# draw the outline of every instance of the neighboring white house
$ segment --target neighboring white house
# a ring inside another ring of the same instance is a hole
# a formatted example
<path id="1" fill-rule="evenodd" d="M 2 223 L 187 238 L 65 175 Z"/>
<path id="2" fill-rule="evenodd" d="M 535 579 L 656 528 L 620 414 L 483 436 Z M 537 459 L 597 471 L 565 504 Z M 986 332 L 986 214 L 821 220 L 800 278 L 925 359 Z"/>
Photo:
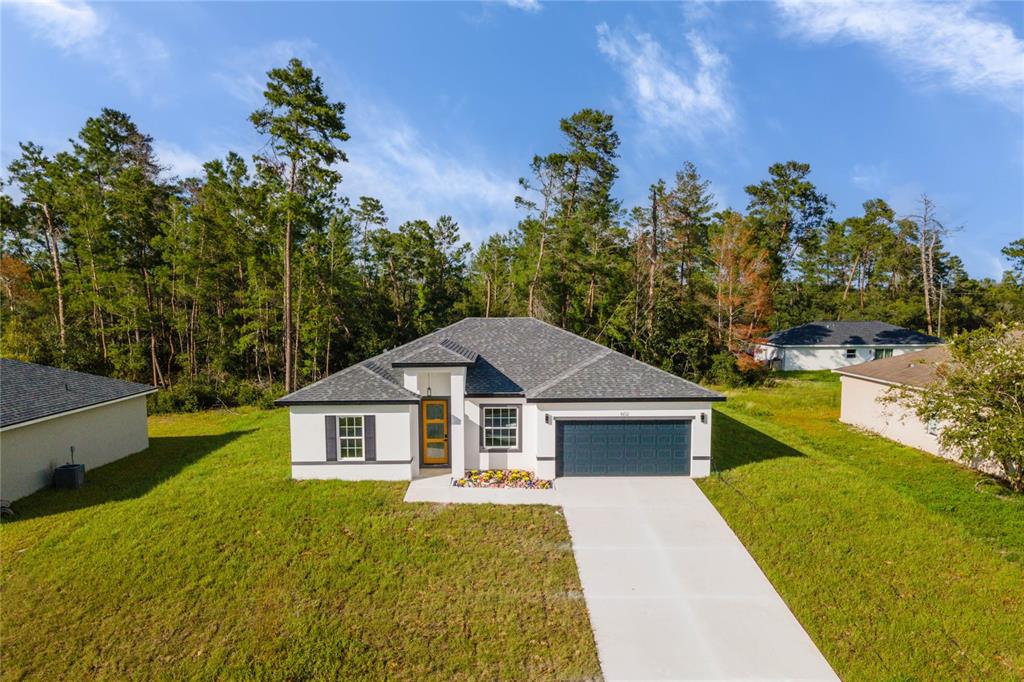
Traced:
<path id="1" fill-rule="evenodd" d="M 423 467 L 450 468 L 452 477 L 462 477 L 467 469 L 530 469 L 540 478 L 585 475 L 709 475 L 711 462 L 711 403 L 725 399 L 719 394 L 534 318 L 468 318 L 343 370 L 277 401 L 290 409 L 292 477 L 299 479 L 404 480 L 415 478 Z"/>
<path id="2" fill-rule="evenodd" d="M 0 497 L 6 500 L 15 500 L 51 484 L 53 468 L 72 461 L 86 466 L 86 477 L 89 470 L 148 447 L 146 396 L 156 391 L 155 387 L 8 359 L 0 359 Z"/>
<path id="3" fill-rule="evenodd" d="M 912 411 L 898 402 L 883 399 L 893 387 L 925 387 L 935 380 L 937 367 L 951 359 L 946 346 L 937 346 L 925 350 L 834 370 L 841 378 L 841 402 L 840 421 L 869 430 L 890 439 L 944 458 L 960 462 L 959 453 L 942 449 L 938 439 L 942 426 L 941 420 L 924 422 Z M 968 463 L 973 467 L 991 474 L 1001 475 L 1002 469 L 997 461 L 978 461 Z"/>
<path id="4" fill-rule="evenodd" d="M 754 357 L 781 371 L 832 369 L 914 352 L 941 344 L 941 339 L 908 329 L 878 321 L 818 321 L 775 332 L 754 348 Z"/>

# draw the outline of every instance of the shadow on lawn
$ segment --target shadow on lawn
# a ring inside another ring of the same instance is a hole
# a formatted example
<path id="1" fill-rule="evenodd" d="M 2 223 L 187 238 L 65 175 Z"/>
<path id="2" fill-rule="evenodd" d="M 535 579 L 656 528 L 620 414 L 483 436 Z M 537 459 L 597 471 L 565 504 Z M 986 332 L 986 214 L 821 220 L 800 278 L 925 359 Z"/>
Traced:
<path id="1" fill-rule="evenodd" d="M 774 439 L 770 436 L 717 410 L 713 418 L 713 427 L 712 444 L 714 469 L 721 472 L 743 465 L 784 457 L 805 457 L 803 453 Z"/>
<path id="2" fill-rule="evenodd" d="M 3 520 L 5 524 L 85 508 L 96 505 L 140 497 L 158 485 L 174 477 L 184 468 L 253 430 L 244 430 L 203 436 L 150 437 L 148 449 L 86 472 L 86 483 L 78 490 L 43 489 L 13 502 L 12 506 L 17 516 Z"/>

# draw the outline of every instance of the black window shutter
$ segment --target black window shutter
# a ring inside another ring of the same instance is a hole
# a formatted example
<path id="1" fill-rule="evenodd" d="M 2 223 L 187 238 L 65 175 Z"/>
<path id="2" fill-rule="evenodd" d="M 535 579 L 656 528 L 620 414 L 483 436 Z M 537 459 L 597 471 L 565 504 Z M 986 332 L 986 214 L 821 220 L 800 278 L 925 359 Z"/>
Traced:
<path id="1" fill-rule="evenodd" d="M 365 461 L 376 461 L 376 444 L 375 421 L 375 415 L 365 415 L 363 420 L 364 422 L 364 455 Z"/>
<path id="2" fill-rule="evenodd" d="M 337 418 L 333 415 L 326 415 L 325 420 L 326 446 L 326 461 L 337 461 Z"/>

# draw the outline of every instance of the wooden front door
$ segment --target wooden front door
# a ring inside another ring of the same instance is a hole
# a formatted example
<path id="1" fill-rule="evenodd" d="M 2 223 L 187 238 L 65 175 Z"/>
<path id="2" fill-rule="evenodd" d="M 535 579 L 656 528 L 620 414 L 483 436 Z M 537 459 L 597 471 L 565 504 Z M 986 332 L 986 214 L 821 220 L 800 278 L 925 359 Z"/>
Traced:
<path id="1" fill-rule="evenodd" d="M 421 417 L 423 450 L 422 463 L 426 465 L 449 465 L 449 431 L 448 404 L 447 400 L 433 399 L 423 399 L 421 406 Z"/>

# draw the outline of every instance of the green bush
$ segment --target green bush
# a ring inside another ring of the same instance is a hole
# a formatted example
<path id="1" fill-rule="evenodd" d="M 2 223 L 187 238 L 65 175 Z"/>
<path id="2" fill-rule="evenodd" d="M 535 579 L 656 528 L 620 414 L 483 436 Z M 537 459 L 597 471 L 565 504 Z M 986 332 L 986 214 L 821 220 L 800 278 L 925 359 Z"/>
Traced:
<path id="1" fill-rule="evenodd" d="M 162 389 L 149 398 L 149 411 L 154 414 L 161 413 L 193 412 L 220 407 L 252 406 L 264 409 L 272 408 L 274 399 L 284 394 L 282 386 L 276 383 L 268 384 L 232 379 L 214 383 L 204 377 L 178 382 L 167 388 Z"/>
<path id="2" fill-rule="evenodd" d="M 729 352 L 721 352 L 712 356 L 712 363 L 709 373 L 709 377 L 714 384 L 732 387 L 738 387 L 744 385 L 743 377 L 738 368 L 735 356 Z"/>
<path id="3" fill-rule="evenodd" d="M 747 355 L 737 356 L 730 352 L 721 352 L 713 356 L 709 376 L 713 383 L 730 387 L 752 386 L 765 384 L 769 377 L 770 372 L 767 366 Z"/>

